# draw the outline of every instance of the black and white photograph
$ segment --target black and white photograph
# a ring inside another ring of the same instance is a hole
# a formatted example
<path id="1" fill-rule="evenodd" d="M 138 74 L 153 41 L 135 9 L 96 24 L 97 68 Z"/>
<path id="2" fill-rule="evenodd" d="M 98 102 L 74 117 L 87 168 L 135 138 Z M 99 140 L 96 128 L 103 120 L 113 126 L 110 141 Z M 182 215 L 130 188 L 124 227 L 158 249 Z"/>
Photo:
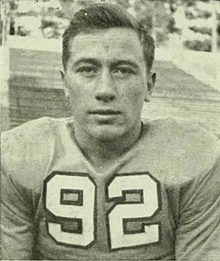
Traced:
<path id="1" fill-rule="evenodd" d="M 0 212 L 1 230 L 0 234 L 1 260 L 62 260 L 115 261 L 119 260 L 152 261 L 160 260 L 191 261 L 220 261 L 220 0 L 18 0 L 1 0 L 0 5 L 1 12 L 0 35 L 1 154 L 1 205 Z"/>

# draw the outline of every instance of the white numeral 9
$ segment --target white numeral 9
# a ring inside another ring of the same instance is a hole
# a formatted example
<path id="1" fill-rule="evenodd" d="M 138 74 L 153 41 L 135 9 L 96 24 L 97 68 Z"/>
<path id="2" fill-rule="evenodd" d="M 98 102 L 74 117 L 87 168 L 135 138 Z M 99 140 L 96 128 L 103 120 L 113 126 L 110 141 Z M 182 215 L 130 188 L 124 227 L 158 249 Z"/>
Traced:
<path id="1" fill-rule="evenodd" d="M 54 176 L 49 176 L 49 180 L 45 180 L 45 207 L 48 212 L 59 219 L 80 220 L 82 223 L 82 233 L 75 233 L 67 232 L 63 231 L 60 223 L 56 223 L 48 222 L 48 226 L 49 234 L 58 242 L 78 246 L 86 247 L 94 241 L 94 216 L 95 194 L 95 184 L 90 180 L 88 176 L 79 176 L 68 175 L 67 173 L 63 174 L 56 173 Z M 81 193 L 82 197 L 82 204 L 78 203 L 74 204 L 61 204 L 62 191 L 66 191 L 70 192 L 72 191 Z"/>

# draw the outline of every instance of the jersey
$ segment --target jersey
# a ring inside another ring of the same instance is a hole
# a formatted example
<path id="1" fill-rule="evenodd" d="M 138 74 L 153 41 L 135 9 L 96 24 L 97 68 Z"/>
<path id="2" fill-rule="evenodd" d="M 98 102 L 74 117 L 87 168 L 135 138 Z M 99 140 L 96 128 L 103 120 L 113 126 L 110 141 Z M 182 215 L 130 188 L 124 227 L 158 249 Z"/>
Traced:
<path id="1" fill-rule="evenodd" d="M 143 120 L 142 133 L 138 141 L 134 144 L 111 166 L 103 171 L 96 171 L 78 145 L 74 137 L 74 119 L 60 119 L 42 118 L 22 125 L 3 134 L 2 141 L 2 247 L 3 259 L 58 259 L 115 260 L 119 259 L 130 260 L 217 260 L 220 255 L 220 192 L 220 149 L 219 140 L 212 134 L 191 124 L 180 122 L 171 118 L 151 121 Z"/>

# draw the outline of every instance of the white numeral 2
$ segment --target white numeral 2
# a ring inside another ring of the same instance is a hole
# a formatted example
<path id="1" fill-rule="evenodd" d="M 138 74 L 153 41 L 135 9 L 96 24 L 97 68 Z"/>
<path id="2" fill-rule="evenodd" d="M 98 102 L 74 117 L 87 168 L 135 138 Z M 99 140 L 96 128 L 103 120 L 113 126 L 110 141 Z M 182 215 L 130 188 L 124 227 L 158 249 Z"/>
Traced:
<path id="1" fill-rule="evenodd" d="M 114 199 L 115 201 L 123 199 L 124 193 L 129 191 L 134 193 L 140 191 L 142 196 L 141 203 L 119 203 L 110 210 L 108 215 L 109 225 L 110 239 L 111 249 L 122 248 L 148 244 L 154 243 L 159 241 L 159 224 L 143 225 L 141 230 L 137 233 L 124 233 L 124 223 L 128 220 L 132 221 L 145 220 L 153 216 L 159 208 L 157 182 L 150 176 L 146 174 L 143 175 L 132 175 L 116 176 L 111 182 L 108 187 L 108 195 L 109 199 Z"/>
<path id="2" fill-rule="evenodd" d="M 107 185 L 107 201 L 112 201 L 116 203 L 108 212 L 108 231 L 110 240 L 109 244 L 111 249 L 127 248 L 154 243 L 159 241 L 159 224 L 143 224 L 159 211 L 159 183 L 147 173 L 133 173 L 135 174 L 114 175 L 114 179 L 109 181 Z M 88 247 L 95 241 L 95 219 L 96 185 L 88 174 L 54 172 L 44 180 L 44 206 L 47 213 L 52 216 L 54 221 L 48 221 L 48 232 L 54 239 L 58 243 L 82 247 Z M 80 221 L 81 231 L 75 232 L 63 229 L 62 225 L 66 221 L 70 222 L 76 221 Z M 132 232 L 126 231 L 126 226 L 127 222 L 138 222 L 142 224 L 140 231 L 136 231 Z M 129 193 L 136 194 L 140 197 L 140 201 L 126 201 L 125 198 Z M 64 197 L 65 193 L 79 196 L 73 199 Z"/>

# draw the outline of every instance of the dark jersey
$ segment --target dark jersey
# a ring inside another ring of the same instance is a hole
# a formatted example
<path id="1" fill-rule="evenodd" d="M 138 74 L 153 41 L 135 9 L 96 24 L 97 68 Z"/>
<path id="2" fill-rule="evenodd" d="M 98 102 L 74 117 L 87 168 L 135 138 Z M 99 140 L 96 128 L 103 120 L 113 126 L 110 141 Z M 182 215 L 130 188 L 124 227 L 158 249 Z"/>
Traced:
<path id="1" fill-rule="evenodd" d="M 217 260 L 220 255 L 220 142 L 215 136 L 195 126 L 169 119 L 152 121 L 143 121 L 142 135 L 136 143 L 119 158 L 117 162 L 107 169 L 97 172 L 79 148 L 74 138 L 74 122 L 71 118 L 58 120 L 47 118 L 42 118 L 25 124 L 3 134 L 2 141 L 2 247 L 3 259 L 84 259 L 88 260 L 101 259 L 105 260 L 109 259 L 166 260 L 174 259 L 179 260 Z"/>

